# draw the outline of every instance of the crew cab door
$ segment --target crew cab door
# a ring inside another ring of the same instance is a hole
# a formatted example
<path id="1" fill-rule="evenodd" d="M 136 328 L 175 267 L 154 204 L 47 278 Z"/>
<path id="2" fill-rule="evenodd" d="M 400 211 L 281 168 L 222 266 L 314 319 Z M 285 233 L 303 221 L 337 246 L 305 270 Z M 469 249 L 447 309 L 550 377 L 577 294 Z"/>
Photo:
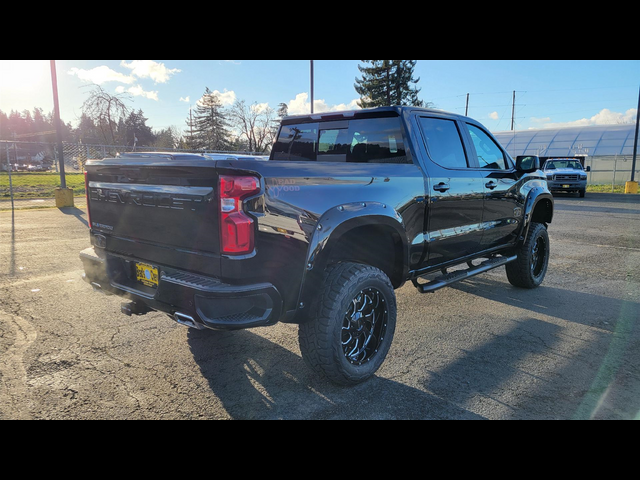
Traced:
<path id="1" fill-rule="evenodd" d="M 472 161 L 477 164 L 477 170 L 481 175 L 484 188 L 483 234 L 481 240 L 482 250 L 488 249 L 512 242 L 520 224 L 523 205 L 519 201 L 516 189 L 518 177 L 517 172 L 509 157 L 496 140 L 483 128 L 477 124 L 463 121 L 463 129 L 470 144 L 468 149 Z"/>
<path id="2" fill-rule="evenodd" d="M 484 179 L 467 151 L 468 147 L 463 140 L 466 134 L 462 130 L 463 126 L 456 118 L 433 114 L 421 114 L 415 117 L 423 138 L 421 143 L 419 139 L 417 143 L 422 147 L 429 177 L 427 184 L 428 210 L 428 219 L 425 235 L 428 256 L 426 266 L 440 265 L 477 252 L 481 249 L 483 212 Z"/>

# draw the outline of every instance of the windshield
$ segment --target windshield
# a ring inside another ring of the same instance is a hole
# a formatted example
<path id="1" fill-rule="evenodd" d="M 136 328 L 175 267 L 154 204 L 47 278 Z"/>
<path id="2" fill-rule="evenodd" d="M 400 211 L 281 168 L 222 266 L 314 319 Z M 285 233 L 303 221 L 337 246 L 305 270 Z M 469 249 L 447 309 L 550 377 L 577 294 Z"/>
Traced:
<path id="1" fill-rule="evenodd" d="M 546 162 L 544 168 L 546 170 L 552 170 L 564 168 L 580 170 L 583 170 L 582 166 L 579 160 L 575 160 L 570 159 L 568 160 L 555 160 Z"/>

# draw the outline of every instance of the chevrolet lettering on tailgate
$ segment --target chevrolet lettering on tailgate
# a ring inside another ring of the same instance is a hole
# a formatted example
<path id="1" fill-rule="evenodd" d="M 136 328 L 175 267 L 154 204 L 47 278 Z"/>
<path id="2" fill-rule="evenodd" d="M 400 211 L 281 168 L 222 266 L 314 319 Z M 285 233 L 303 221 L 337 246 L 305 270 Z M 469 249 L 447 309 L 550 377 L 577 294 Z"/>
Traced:
<path id="1" fill-rule="evenodd" d="M 100 182 L 90 182 L 89 187 L 90 200 L 141 206 L 167 208 L 181 210 L 188 209 L 195 211 L 198 206 L 211 201 L 213 189 L 208 187 L 168 187 L 132 184 L 128 185 L 104 183 Z"/>

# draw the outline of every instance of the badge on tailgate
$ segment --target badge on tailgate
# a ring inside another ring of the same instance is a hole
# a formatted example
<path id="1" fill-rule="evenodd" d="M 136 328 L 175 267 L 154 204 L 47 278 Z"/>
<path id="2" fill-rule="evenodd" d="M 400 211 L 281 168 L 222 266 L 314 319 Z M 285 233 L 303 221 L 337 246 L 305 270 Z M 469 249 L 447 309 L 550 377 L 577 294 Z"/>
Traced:
<path id="1" fill-rule="evenodd" d="M 157 268 L 147 264 L 139 263 L 135 263 L 136 271 L 136 277 L 137 281 L 147 286 L 152 287 L 158 287 L 158 272 Z"/>

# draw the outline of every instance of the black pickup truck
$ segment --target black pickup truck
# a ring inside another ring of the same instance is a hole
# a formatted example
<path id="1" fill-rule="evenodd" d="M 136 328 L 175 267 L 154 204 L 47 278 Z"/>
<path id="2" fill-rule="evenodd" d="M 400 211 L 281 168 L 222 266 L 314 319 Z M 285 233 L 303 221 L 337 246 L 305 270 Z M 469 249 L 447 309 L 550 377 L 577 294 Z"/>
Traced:
<path id="1" fill-rule="evenodd" d="M 195 154 L 165 153 L 130 153 L 86 164 L 86 184 L 91 246 L 80 253 L 87 280 L 95 289 L 127 298 L 120 309 L 126 314 L 143 314 L 152 310 L 165 312 L 178 322 L 197 329 L 241 329 L 285 322 L 299 324 L 299 343 L 304 361 L 336 383 L 351 384 L 366 380 L 380 367 L 390 347 L 396 323 L 395 290 L 409 280 L 423 294 L 505 264 L 508 281 L 517 287 L 532 288 L 543 282 L 549 259 L 548 224 L 552 221 L 553 201 L 537 157 L 518 157 L 515 162 L 482 125 L 467 117 L 414 107 L 385 107 L 376 109 L 285 117 L 269 158 L 215 159 Z"/>

